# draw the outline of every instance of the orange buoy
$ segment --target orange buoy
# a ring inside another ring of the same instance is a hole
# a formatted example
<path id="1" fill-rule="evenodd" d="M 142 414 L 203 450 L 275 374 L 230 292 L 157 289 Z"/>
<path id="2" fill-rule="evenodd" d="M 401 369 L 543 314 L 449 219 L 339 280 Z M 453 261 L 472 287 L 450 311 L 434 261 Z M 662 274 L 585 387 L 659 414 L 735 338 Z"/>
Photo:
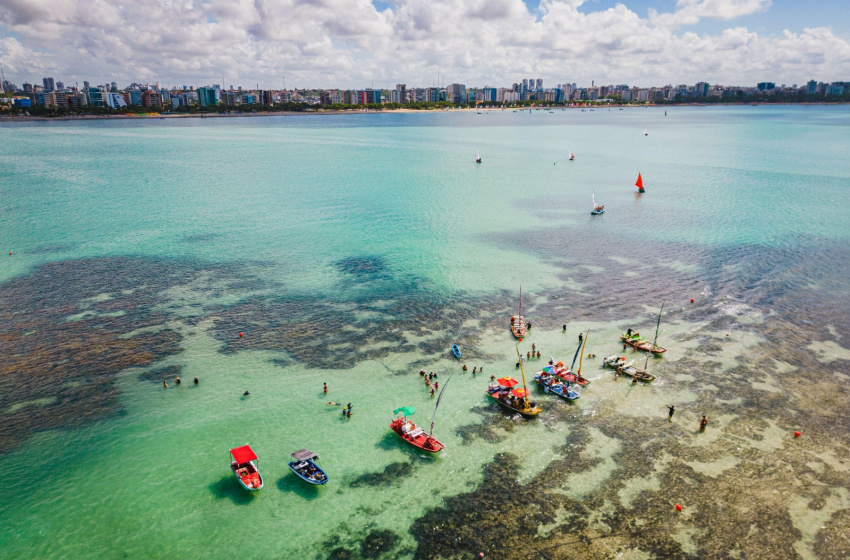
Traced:
<path id="1" fill-rule="evenodd" d="M 675 507 L 676 510 L 678 511 L 682 511 L 682 506 L 680 504 L 676 504 Z"/>
<path id="2" fill-rule="evenodd" d="M 521 338 L 519 338 L 519 341 L 521 342 L 524 340 Z"/>
<path id="3" fill-rule="evenodd" d="M 240 338 L 244 336 L 244 333 L 243 332 L 239 332 L 238 335 Z"/>
<path id="4" fill-rule="evenodd" d="M 690 301 L 692 303 L 694 303 L 695 299 L 694 301 L 694 298 L 691 298 Z"/>
<path id="5" fill-rule="evenodd" d="M 801 433 L 799 431 L 795 431 L 794 433 L 794 437 L 797 438 L 801 436 Z"/>

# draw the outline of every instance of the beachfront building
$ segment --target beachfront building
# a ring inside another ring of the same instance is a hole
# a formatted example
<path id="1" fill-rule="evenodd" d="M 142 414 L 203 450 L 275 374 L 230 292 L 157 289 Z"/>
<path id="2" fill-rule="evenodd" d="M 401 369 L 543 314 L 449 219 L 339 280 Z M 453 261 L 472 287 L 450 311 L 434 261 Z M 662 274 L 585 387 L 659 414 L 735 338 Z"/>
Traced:
<path id="1" fill-rule="evenodd" d="M 454 104 L 460 104 L 465 102 L 466 98 L 466 85 L 454 83 L 447 87 L 446 94 L 446 100 Z"/>
<path id="2" fill-rule="evenodd" d="M 381 93 L 379 90 L 367 89 L 358 92 L 360 101 L 359 100 L 359 104 L 363 105 L 376 104 L 381 104 Z"/>
<path id="3" fill-rule="evenodd" d="M 208 86 L 198 88 L 197 92 L 198 104 L 201 106 L 213 106 L 218 105 L 220 98 L 219 94 L 221 90 Z"/>
<path id="4" fill-rule="evenodd" d="M 163 97 L 161 93 L 150 91 L 143 91 L 142 94 L 142 106 L 149 108 L 157 108 L 161 109 L 163 106 Z"/>
<path id="5" fill-rule="evenodd" d="M 104 100 L 105 106 L 115 109 L 128 106 L 126 102 L 121 94 L 114 92 L 108 92 L 104 94 Z"/>

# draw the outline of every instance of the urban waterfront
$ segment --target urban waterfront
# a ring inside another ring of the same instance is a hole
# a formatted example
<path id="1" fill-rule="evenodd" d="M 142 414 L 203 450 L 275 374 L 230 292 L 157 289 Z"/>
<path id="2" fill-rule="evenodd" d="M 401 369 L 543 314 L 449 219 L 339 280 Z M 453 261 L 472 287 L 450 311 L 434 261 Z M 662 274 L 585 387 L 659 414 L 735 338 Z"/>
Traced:
<path id="1" fill-rule="evenodd" d="M 51 558 L 166 557 L 245 558 L 519 558 L 840 558 L 850 554 L 850 443 L 848 439 L 850 203 L 850 115 L 843 106 L 740 106 L 606 109 L 364 114 L 240 119 L 0 123 L 0 237 L 3 241 L 0 344 L 0 467 L 9 474 L 0 484 L 0 556 Z M 528 387 L 543 413 L 532 421 L 507 414 L 484 396 L 490 376 L 519 375 L 508 319 L 516 310 L 522 285 L 524 314 L 535 326 L 518 348 L 524 355 L 534 342 L 544 357 L 525 363 L 528 378 L 552 356 L 568 362 L 580 332 L 591 331 L 582 372 L 593 381 L 572 404 Z M 393 408 L 415 406 L 417 424 L 429 426 L 434 403 L 418 373 L 422 368 L 449 379 L 433 432 L 447 446 L 439 457 L 423 457 L 388 431 Z M 660 342 L 669 352 L 648 362 L 656 382 L 636 385 L 601 367 L 601 357 L 617 353 L 644 362 L 617 339 L 628 326 L 649 333 L 664 302 Z M 229 468 L 228 450 L 248 442 L 257 453 L 266 484 L 256 495 L 242 491 Z M 323 488 L 306 487 L 285 467 L 291 452 L 306 447 L 318 453 L 331 481 Z M 327 401 L 353 403 L 354 415 L 346 419 Z M 592 194 L 607 211 L 590 217 Z M 453 341 L 463 349 L 462 363 L 450 356 Z M 702 414 L 710 419 L 704 434 L 697 429 Z M 640 172 L 647 192 L 635 193 Z M 485 369 L 475 377 L 461 364 Z"/>

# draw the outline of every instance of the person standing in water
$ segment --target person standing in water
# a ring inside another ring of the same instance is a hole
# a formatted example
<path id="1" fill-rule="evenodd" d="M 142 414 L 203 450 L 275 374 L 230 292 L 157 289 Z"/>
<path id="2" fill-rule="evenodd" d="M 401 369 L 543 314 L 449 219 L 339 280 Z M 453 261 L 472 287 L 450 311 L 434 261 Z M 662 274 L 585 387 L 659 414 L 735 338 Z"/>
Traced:
<path id="1" fill-rule="evenodd" d="M 706 415 L 703 415 L 703 416 L 700 422 L 700 432 L 704 432 L 708 422 Z"/>
<path id="2" fill-rule="evenodd" d="M 675 411 L 675 405 L 670 405 L 672 406 L 668 406 L 669 413 L 668 416 L 668 422 L 671 421 Z"/>
<path id="3" fill-rule="evenodd" d="M 323 383 L 323 390 L 326 395 L 328 392 L 328 388 L 327 383 Z"/>

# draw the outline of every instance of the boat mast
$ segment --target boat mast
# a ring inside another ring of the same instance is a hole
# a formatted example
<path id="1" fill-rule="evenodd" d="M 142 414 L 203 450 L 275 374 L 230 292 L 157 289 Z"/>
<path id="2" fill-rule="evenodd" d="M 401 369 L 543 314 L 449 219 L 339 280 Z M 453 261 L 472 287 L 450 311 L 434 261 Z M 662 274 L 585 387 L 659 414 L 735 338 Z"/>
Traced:
<path id="1" fill-rule="evenodd" d="M 516 350 L 520 365 L 523 383 L 524 393 L 525 393 L 524 400 L 526 407 L 528 406 L 528 393 L 524 373 L 523 360 L 518 350 L 518 344 L 515 348 Z"/>
<path id="2" fill-rule="evenodd" d="M 579 367 L 576 373 L 576 377 L 579 377 L 580 375 L 584 352 L 583 351 L 587 341 L 589 334 L 590 331 L 588 330 L 580 347 L 581 349 L 581 355 L 579 359 Z"/>
<path id="3" fill-rule="evenodd" d="M 519 318 L 521 321 L 522 317 L 522 312 L 521 314 L 522 306 L 522 297 L 521 284 L 520 286 L 520 290 L 519 309 Z"/>
<path id="4" fill-rule="evenodd" d="M 428 439 L 432 439 L 432 435 L 434 427 L 434 422 L 436 415 L 437 410 L 444 392 L 453 375 L 453 373 L 448 379 L 444 385 L 442 390 L 441 390 L 436 403 L 434 412 L 432 416 L 432 420 L 430 429 Z"/>

